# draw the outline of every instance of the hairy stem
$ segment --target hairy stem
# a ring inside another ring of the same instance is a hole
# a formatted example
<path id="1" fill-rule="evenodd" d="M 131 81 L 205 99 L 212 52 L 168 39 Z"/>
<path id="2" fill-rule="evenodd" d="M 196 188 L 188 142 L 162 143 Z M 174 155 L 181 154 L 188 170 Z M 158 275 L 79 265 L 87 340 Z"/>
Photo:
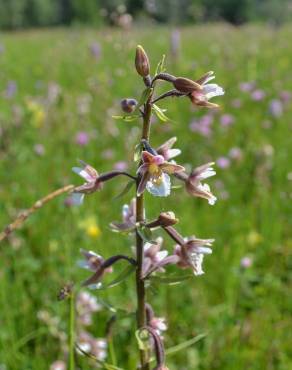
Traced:
<path id="1" fill-rule="evenodd" d="M 137 325 L 138 329 L 142 328 L 146 325 L 145 292 L 145 284 L 143 278 L 143 272 L 142 268 L 143 264 L 144 250 L 143 252 L 144 245 L 143 240 L 136 230 L 136 252 L 137 260 L 136 281 L 137 303 Z M 145 104 L 145 108 L 143 118 L 143 126 L 141 140 L 149 141 L 150 131 L 151 107 L 151 103 L 152 93 Z M 144 196 L 142 193 L 140 196 L 136 196 L 136 222 L 144 222 Z M 141 370 L 149 370 L 149 356 L 146 350 L 140 350 L 140 354 Z M 140 178 L 138 178 L 137 182 L 137 189 L 139 184 Z"/>
<path id="2" fill-rule="evenodd" d="M 74 185 L 67 185 L 49 194 L 35 202 L 33 206 L 26 210 L 20 213 L 14 221 L 10 224 L 6 226 L 4 230 L 0 233 L 0 242 L 4 240 L 6 238 L 16 229 L 22 226 L 22 225 L 28 217 L 39 209 L 43 207 L 44 205 L 58 196 L 62 194 L 67 193 L 73 190 L 74 189 Z"/>

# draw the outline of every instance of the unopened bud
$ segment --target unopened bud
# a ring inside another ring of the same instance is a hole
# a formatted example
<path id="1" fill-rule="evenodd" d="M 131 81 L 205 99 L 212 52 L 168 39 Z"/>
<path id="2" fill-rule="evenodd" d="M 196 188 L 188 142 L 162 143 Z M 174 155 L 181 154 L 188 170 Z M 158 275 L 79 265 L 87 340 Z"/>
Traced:
<path id="1" fill-rule="evenodd" d="M 157 219 L 145 225 L 149 228 L 163 227 L 164 228 L 175 225 L 178 221 L 179 220 L 175 218 L 175 214 L 172 212 L 164 212 L 160 214 Z"/>
<path id="2" fill-rule="evenodd" d="M 150 65 L 148 57 L 145 51 L 142 46 L 138 45 L 136 49 L 135 64 L 136 69 L 139 75 L 143 76 L 141 77 L 146 77 L 149 75 L 150 71 Z"/>
<path id="3" fill-rule="evenodd" d="M 174 87 L 180 92 L 188 94 L 196 90 L 202 90 L 202 89 L 201 85 L 190 79 L 182 77 L 177 77 L 173 82 Z"/>
<path id="4" fill-rule="evenodd" d="M 120 104 L 122 109 L 125 113 L 132 113 L 135 109 L 138 103 L 135 99 L 129 98 L 125 98 L 127 99 L 123 99 Z"/>

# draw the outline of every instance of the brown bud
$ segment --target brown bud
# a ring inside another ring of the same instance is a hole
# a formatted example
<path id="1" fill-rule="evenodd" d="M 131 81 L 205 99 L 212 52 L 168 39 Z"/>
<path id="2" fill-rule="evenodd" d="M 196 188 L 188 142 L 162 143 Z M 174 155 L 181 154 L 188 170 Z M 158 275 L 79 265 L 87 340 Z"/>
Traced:
<path id="1" fill-rule="evenodd" d="M 150 71 L 150 65 L 148 57 L 145 51 L 142 46 L 138 45 L 136 49 L 135 64 L 136 69 L 139 75 L 143 76 L 141 77 L 146 77 L 149 75 Z"/>
<path id="2" fill-rule="evenodd" d="M 138 103 L 135 99 L 127 98 L 125 99 L 124 99 L 120 102 L 122 110 L 126 113 L 132 113 L 135 109 Z"/>
<path id="3" fill-rule="evenodd" d="M 173 212 L 169 211 L 170 212 L 163 212 L 159 215 L 157 219 L 145 225 L 149 228 L 164 227 L 163 228 L 175 225 L 178 221 L 179 220 L 175 218 L 175 214 Z"/>
<path id="4" fill-rule="evenodd" d="M 190 79 L 182 77 L 179 77 L 174 80 L 173 84 L 176 89 L 181 92 L 184 93 L 188 94 L 191 93 L 196 90 L 202 90 L 202 89 L 201 85 Z"/>

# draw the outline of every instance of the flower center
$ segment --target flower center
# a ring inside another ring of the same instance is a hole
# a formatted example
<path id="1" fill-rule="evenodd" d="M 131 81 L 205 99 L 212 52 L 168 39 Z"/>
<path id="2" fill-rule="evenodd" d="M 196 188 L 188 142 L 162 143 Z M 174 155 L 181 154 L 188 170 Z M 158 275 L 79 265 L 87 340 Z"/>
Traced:
<path id="1" fill-rule="evenodd" d="M 154 175 L 160 172 L 159 170 L 159 166 L 157 164 L 153 163 L 149 165 L 148 172 L 152 175 Z"/>

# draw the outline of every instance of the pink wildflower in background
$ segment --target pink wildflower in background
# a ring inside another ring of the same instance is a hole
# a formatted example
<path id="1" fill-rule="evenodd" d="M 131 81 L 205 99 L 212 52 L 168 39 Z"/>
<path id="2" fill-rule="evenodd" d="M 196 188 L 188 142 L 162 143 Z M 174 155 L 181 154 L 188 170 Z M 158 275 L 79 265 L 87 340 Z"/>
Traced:
<path id="1" fill-rule="evenodd" d="M 75 137 L 75 143 L 80 146 L 84 146 L 88 144 L 89 142 L 89 137 L 88 133 L 84 131 L 81 131 L 77 133 Z"/>
<path id="2" fill-rule="evenodd" d="M 266 94 L 262 89 L 258 89 L 254 90 L 251 94 L 251 99 L 255 101 L 261 101 L 265 98 Z"/>
<path id="3" fill-rule="evenodd" d="M 220 118 L 220 123 L 222 127 L 227 127 L 233 124 L 235 120 L 233 115 L 229 114 L 223 114 Z"/>
<path id="4" fill-rule="evenodd" d="M 230 159 L 227 157 L 221 156 L 223 157 L 219 157 L 216 162 L 217 166 L 222 169 L 226 169 L 230 167 Z"/>
<path id="5" fill-rule="evenodd" d="M 283 105 L 280 99 L 274 99 L 270 101 L 269 107 L 269 111 L 271 115 L 275 118 L 280 118 L 283 114 Z"/>

